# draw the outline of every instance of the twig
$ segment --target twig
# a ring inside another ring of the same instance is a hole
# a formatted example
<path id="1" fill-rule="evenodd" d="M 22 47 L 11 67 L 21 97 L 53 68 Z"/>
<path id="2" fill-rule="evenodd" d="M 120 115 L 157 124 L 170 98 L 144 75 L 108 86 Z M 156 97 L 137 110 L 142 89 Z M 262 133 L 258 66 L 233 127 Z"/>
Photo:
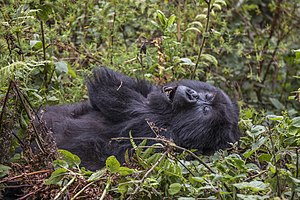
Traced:
<path id="1" fill-rule="evenodd" d="M 100 198 L 100 200 L 103 200 L 105 198 L 106 194 L 107 193 L 109 188 L 112 181 L 111 177 L 110 176 L 107 182 L 106 186 Z"/>
<path id="2" fill-rule="evenodd" d="M 296 153 L 296 176 L 294 177 L 298 178 L 299 176 L 299 150 L 298 152 L 299 148 L 297 148 L 295 149 Z"/>
<path id="3" fill-rule="evenodd" d="M 247 182 L 254 179 L 254 178 L 258 177 L 267 172 L 267 170 L 264 170 L 259 173 L 249 177 L 244 180 L 244 182 Z"/>
<path id="4" fill-rule="evenodd" d="M 282 0 L 278 0 L 276 3 L 276 8 L 274 12 L 275 13 L 272 20 L 270 31 L 269 35 L 263 47 L 261 53 L 260 51 L 260 55 L 264 55 L 268 49 L 268 45 L 275 32 L 276 27 L 278 23 L 277 22 L 279 21 L 280 17 L 281 4 Z M 265 61 L 265 59 L 263 59 L 259 61 L 258 66 L 259 74 L 261 73 L 262 67 Z"/>
<path id="5" fill-rule="evenodd" d="M 298 153 L 299 148 L 297 148 L 295 149 L 296 155 L 296 168 L 295 172 L 296 170 L 295 178 L 298 178 L 299 174 L 299 151 Z M 294 188 L 291 196 L 291 200 L 293 200 L 295 196 L 296 192 Z"/>
<path id="6" fill-rule="evenodd" d="M 175 145 L 176 146 L 174 147 L 187 152 L 195 158 L 203 165 L 212 173 L 216 174 L 206 163 L 201 160 L 201 158 L 199 158 L 196 154 L 189 150 L 179 146 Z"/>
<path id="7" fill-rule="evenodd" d="M 26 101 L 26 99 L 24 97 L 24 96 L 17 86 L 13 80 L 12 83 L 15 90 L 16 91 L 18 96 L 25 111 L 28 117 L 33 128 L 34 132 L 36 136 L 37 144 L 40 150 L 44 153 L 46 152 L 43 145 L 42 146 L 43 142 L 42 144 L 42 139 L 38 133 L 37 129 L 35 125 L 32 121 L 33 119 L 30 112 L 27 107 L 25 103 Z M 25 101 L 23 100 L 25 99 Z"/>
<path id="8" fill-rule="evenodd" d="M 51 170 L 39 170 L 41 171 L 37 171 L 28 173 L 23 173 L 20 175 L 8 178 L 5 179 L 0 181 L 0 184 L 3 183 L 17 179 L 21 178 L 25 176 L 37 175 L 36 174 L 51 172 L 49 171 Z"/>
<path id="9" fill-rule="evenodd" d="M 0 132 L 1 134 L 3 123 L 2 123 L 4 112 L 5 112 L 6 104 L 8 101 L 9 93 L 11 89 L 12 85 L 12 80 L 11 80 L 5 96 L 3 104 L 2 109 L 0 116 Z"/>
<path id="10" fill-rule="evenodd" d="M 55 197 L 54 200 L 58 199 L 67 188 L 75 181 L 76 177 L 77 176 L 73 176 L 73 177 L 60 191 Z"/>
<path id="11" fill-rule="evenodd" d="M 116 15 L 116 11 L 114 11 L 112 24 L 110 36 L 111 38 L 111 47 L 110 45 L 111 53 L 110 64 L 113 65 L 113 58 L 114 42 L 114 31 L 115 27 Z"/>
<path id="12" fill-rule="evenodd" d="M 27 198 L 30 196 L 36 193 L 42 189 L 38 189 L 38 190 L 33 191 L 19 198 L 18 199 L 18 200 L 29 199 L 31 198 Z"/>
<path id="13" fill-rule="evenodd" d="M 281 196 L 280 185 L 280 180 L 278 166 L 276 159 L 276 154 L 274 142 L 272 138 L 272 135 L 270 125 L 269 125 L 267 133 L 269 134 L 269 136 L 272 150 L 271 148 L 272 153 L 271 151 L 273 157 L 273 161 L 275 166 L 275 170 L 276 182 L 277 195 L 280 196 Z"/>
<path id="14" fill-rule="evenodd" d="M 211 5 L 211 0 L 205 0 L 205 1 L 207 4 L 207 12 L 205 28 L 204 34 L 202 35 L 202 39 L 200 47 L 198 54 L 196 63 L 193 71 L 191 75 L 191 79 L 194 79 L 195 77 L 196 71 L 198 67 L 201 55 L 203 51 L 204 45 L 205 44 L 208 33 L 209 21 L 210 21 Z"/>
<path id="15" fill-rule="evenodd" d="M 173 158 L 178 162 L 188 171 L 189 171 L 189 172 L 192 176 L 196 176 L 195 175 L 189 168 L 185 166 L 185 164 L 180 161 L 177 157 L 172 155 Z M 197 170 L 196 167 L 195 169 Z"/>
<path id="16" fill-rule="evenodd" d="M 94 181 L 91 182 L 83 187 L 83 188 L 72 197 L 71 200 L 75 200 L 84 190 L 94 183 Z"/>
<path id="17" fill-rule="evenodd" d="M 140 190 L 141 186 L 145 180 L 150 174 L 158 165 L 165 157 L 167 155 L 168 151 L 165 151 L 162 155 L 156 162 L 145 174 L 139 182 L 139 184 L 134 191 L 127 199 L 127 200 L 131 200 L 136 193 Z"/>

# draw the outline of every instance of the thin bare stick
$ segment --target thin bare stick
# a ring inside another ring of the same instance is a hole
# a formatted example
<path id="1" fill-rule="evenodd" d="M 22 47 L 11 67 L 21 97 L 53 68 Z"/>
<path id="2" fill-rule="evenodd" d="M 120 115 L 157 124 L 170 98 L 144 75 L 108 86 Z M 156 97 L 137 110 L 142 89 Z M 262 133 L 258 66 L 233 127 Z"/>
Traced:
<path id="1" fill-rule="evenodd" d="M 75 200 L 84 190 L 94 183 L 94 181 L 91 182 L 83 187 L 83 188 L 72 197 L 71 200 Z"/>
<path id="2" fill-rule="evenodd" d="M 141 186 L 145 180 L 150 174 L 158 165 L 165 157 L 167 155 L 168 151 L 165 151 L 162 155 L 156 162 L 145 174 L 139 182 L 139 184 L 134 191 L 127 199 L 128 200 L 134 199 L 133 198 L 133 196 L 140 190 Z"/>
<path id="3" fill-rule="evenodd" d="M 6 104 L 8 101 L 9 93 L 11 89 L 12 85 L 12 81 L 11 80 L 5 96 L 3 104 L 2 109 L 0 116 L 0 132 L 2 131 L 2 127 L 3 123 L 2 123 L 4 112 L 5 112 Z"/>
<path id="4" fill-rule="evenodd" d="M 204 34 L 202 34 L 202 39 L 200 47 L 198 54 L 196 63 L 192 74 L 191 75 L 191 79 L 194 79 L 196 74 L 196 71 L 198 67 L 201 55 L 202 55 L 203 50 L 206 40 L 208 33 L 209 23 L 210 19 L 211 7 L 211 0 L 207 0 L 205 1 L 207 4 L 207 10 L 206 21 Z"/>
<path id="5" fill-rule="evenodd" d="M 100 200 L 103 200 L 105 197 L 109 189 L 110 185 L 112 181 L 111 177 L 110 176 L 107 182 L 106 186 L 100 198 Z"/>
<path id="6" fill-rule="evenodd" d="M 54 200 L 57 200 L 69 186 L 75 181 L 76 177 L 77 176 L 74 176 L 60 191 L 55 197 Z"/>

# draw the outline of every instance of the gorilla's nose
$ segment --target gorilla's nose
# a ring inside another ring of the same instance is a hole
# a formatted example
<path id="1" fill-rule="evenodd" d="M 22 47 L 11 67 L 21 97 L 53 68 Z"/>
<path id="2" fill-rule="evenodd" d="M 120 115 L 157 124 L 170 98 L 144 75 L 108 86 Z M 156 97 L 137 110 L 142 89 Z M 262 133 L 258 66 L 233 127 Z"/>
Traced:
<path id="1" fill-rule="evenodd" d="M 182 106 L 196 103 L 197 102 L 199 98 L 199 94 L 194 90 L 185 86 L 178 86 L 176 90 L 176 92 L 173 99 L 173 103 L 179 106 Z"/>

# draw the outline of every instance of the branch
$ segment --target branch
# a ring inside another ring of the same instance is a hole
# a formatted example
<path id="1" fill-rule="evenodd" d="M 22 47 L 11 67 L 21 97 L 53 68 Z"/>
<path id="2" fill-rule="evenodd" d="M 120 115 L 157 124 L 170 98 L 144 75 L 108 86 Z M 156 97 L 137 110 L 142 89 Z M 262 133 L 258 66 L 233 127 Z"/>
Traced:
<path id="1" fill-rule="evenodd" d="M 196 71 L 198 67 L 201 55 L 203 51 L 204 45 L 208 34 L 208 30 L 210 18 L 211 8 L 211 0 L 205 0 L 206 4 L 207 2 L 207 8 L 208 6 L 207 12 L 205 28 L 204 34 L 202 35 L 202 39 L 200 47 L 198 54 L 196 63 L 193 71 L 191 75 L 191 79 L 194 79 L 195 77 Z"/>

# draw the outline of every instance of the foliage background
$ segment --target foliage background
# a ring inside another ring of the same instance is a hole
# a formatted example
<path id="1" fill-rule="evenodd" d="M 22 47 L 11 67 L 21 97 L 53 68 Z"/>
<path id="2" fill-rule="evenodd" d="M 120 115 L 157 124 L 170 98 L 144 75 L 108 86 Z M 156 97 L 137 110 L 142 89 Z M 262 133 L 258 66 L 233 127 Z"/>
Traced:
<path id="1" fill-rule="evenodd" d="M 143 185 L 139 186 L 143 189 L 136 195 L 149 196 L 148 192 L 155 189 L 157 196 L 186 197 L 200 197 L 207 198 L 207 191 L 211 192 L 211 198 L 225 199 L 230 198 L 252 199 L 283 198 L 297 199 L 300 193 L 299 166 L 299 111 L 300 53 L 299 49 L 300 9 L 300 1 L 268 0 L 261 1 L 251 0 L 201 0 L 197 1 L 175 0 L 107 1 L 39 0 L 9 0 L 0 2 L 0 98 L 4 99 L 10 80 L 15 80 L 32 105 L 37 108 L 41 105 L 74 102 L 87 98 L 84 79 L 95 66 L 108 66 L 134 77 L 145 78 L 158 84 L 184 78 L 189 78 L 205 81 L 221 88 L 239 101 L 241 112 L 240 128 L 245 134 L 238 149 L 228 152 L 220 152 L 211 157 L 202 157 L 216 171 L 212 174 L 200 165 L 194 173 L 186 173 L 180 164 L 169 158 L 164 159 Z M 127 183 L 120 186 L 109 179 L 120 171 L 115 171 L 100 188 L 105 191 L 105 185 L 111 189 L 108 194 L 124 198 L 131 195 L 137 186 L 132 180 L 142 180 L 143 175 L 158 161 L 160 154 L 152 153 L 156 160 L 143 165 L 136 176 L 122 179 Z M 6 116 L 7 124 L 20 129 L 27 129 L 29 122 L 21 108 L 21 114 L 12 118 Z M 168 170 L 174 171 L 173 176 L 167 173 Z M 174 183 L 182 183 L 180 187 Z"/>

